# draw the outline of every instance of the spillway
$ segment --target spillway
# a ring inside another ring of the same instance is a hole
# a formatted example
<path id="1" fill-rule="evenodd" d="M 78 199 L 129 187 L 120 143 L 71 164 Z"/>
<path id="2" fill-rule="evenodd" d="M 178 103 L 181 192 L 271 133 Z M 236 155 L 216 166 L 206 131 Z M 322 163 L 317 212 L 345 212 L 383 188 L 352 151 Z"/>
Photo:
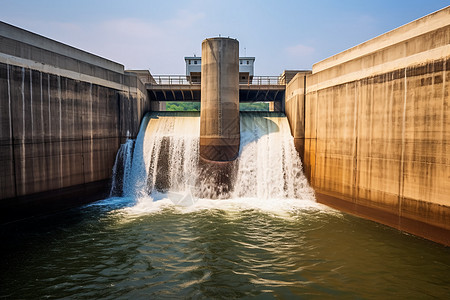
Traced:
<path id="1" fill-rule="evenodd" d="M 252 113 L 242 112 L 240 116 L 241 137 L 239 155 L 236 161 L 225 164 L 204 164 L 199 158 L 199 144 L 200 118 L 197 112 L 184 113 L 151 113 L 144 118 L 140 131 L 135 143 L 127 142 L 119 152 L 114 170 L 112 193 L 120 194 L 120 183 L 122 182 L 122 195 L 139 199 L 154 195 L 172 197 L 188 195 L 194 199 L 227 199 L 244 198 L 273 199 L 295 199 L 314 200 L 314 194 L 302 172 L 301 160 L 296 152 L 286 117 L 280 113 Z M 134 147 L 134 151 L 129 150 Z"/>

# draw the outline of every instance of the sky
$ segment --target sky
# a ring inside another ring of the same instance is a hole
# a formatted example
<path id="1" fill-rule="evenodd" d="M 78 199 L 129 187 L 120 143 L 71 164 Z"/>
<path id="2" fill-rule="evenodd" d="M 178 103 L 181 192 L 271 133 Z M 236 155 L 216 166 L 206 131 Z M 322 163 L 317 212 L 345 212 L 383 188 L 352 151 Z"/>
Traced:
<path id="1" fill-rule="evenodd" d="M 67 0 L 0 0 L 0 20 L 122 64 L 128 69 L 150 70 L 153 75 L 170 74 L 176 75 L 185 73 L 184 56 L 201 56 L 201 43 L 206 38 L 220 36 L 235 38 L 239 40 L 240 56 L 255 56 L 255 75 L 279 75 L 286 69 L 296 70 L 311 69 L 313 64 L 421 17 L 450 5 L 450 1 L 436 0 L 291 0 L 264 1 L 212 0 L 121 0 L 79 0 L 75 1 Z"/>

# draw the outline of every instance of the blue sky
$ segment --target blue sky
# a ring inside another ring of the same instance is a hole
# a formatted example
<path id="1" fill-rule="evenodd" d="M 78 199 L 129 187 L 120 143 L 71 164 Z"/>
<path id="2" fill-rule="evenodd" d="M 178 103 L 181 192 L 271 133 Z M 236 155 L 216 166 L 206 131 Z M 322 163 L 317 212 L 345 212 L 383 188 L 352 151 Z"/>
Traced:
<path id="1" fill-rule="evenodd" d="M 246 1 L 224 0 L 220 1 L 196 0 L 179 1 L 175 0 L 144 1 L 130 0 L 125 1 L 113 0 L 106 1 L 91 0 L 61 1 L 1 0 L 0 20 L 123 64 L 128 69 L 148 69 L 154 74 L 185 74 L 184 56 L 201 55 L 201 43 L 203 39 L 219 35 L 237 38 L 240 43 L 240 55 L 256 56 L 255 75 L 279 75 L 285 69 L 310 69 L 314 63 L 449 5 L 450 1 L 434 0 L 378 0 L 374 1 L 360 0 L 310 0 Z"/>

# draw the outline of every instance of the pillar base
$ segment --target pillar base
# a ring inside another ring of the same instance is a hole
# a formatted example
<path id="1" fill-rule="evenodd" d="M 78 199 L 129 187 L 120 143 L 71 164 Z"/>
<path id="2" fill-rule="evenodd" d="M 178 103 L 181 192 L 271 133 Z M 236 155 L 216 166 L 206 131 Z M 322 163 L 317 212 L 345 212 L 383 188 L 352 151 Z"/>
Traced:
<path id="1" fill-rule="evenodd" d="M 231 161 L 236 159 L 239 153 L 240 138 L 214 138 L 200 137 L 200 157 L 206 160 L 222 162 L 227 161 Z"/>

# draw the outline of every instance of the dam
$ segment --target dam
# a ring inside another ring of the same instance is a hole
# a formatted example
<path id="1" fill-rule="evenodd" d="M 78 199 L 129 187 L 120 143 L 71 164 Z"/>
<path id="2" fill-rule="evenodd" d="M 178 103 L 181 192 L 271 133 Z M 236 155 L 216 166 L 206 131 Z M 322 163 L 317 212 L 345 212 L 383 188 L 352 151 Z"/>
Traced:
<path id="1" fill-rule="evenodd" d="M 237 39 L 210 37 L 203 42 L 201 72 L 187 76 L 167 76 L 167 82 L 145 70 L 125 70 L 122 65 L 75 48 L 0 22 L 0 89 L 1 145 L 0 194 L 2 251 L 0 296 L 7 298 L 143 298 L 340 297 L 349 298 L 384 297 L 447 297 L 449 290 L 450 209 L 449 116 L 450 6 L 315 64 L 310 71 L 286 71 L 273 82 L 240 75 Z M 164 109 L 167 102 L 200 102 L 200 111 L 175 112 Z M 239 112 L 239 103 L 271 102 L 269 111 Z"/>

